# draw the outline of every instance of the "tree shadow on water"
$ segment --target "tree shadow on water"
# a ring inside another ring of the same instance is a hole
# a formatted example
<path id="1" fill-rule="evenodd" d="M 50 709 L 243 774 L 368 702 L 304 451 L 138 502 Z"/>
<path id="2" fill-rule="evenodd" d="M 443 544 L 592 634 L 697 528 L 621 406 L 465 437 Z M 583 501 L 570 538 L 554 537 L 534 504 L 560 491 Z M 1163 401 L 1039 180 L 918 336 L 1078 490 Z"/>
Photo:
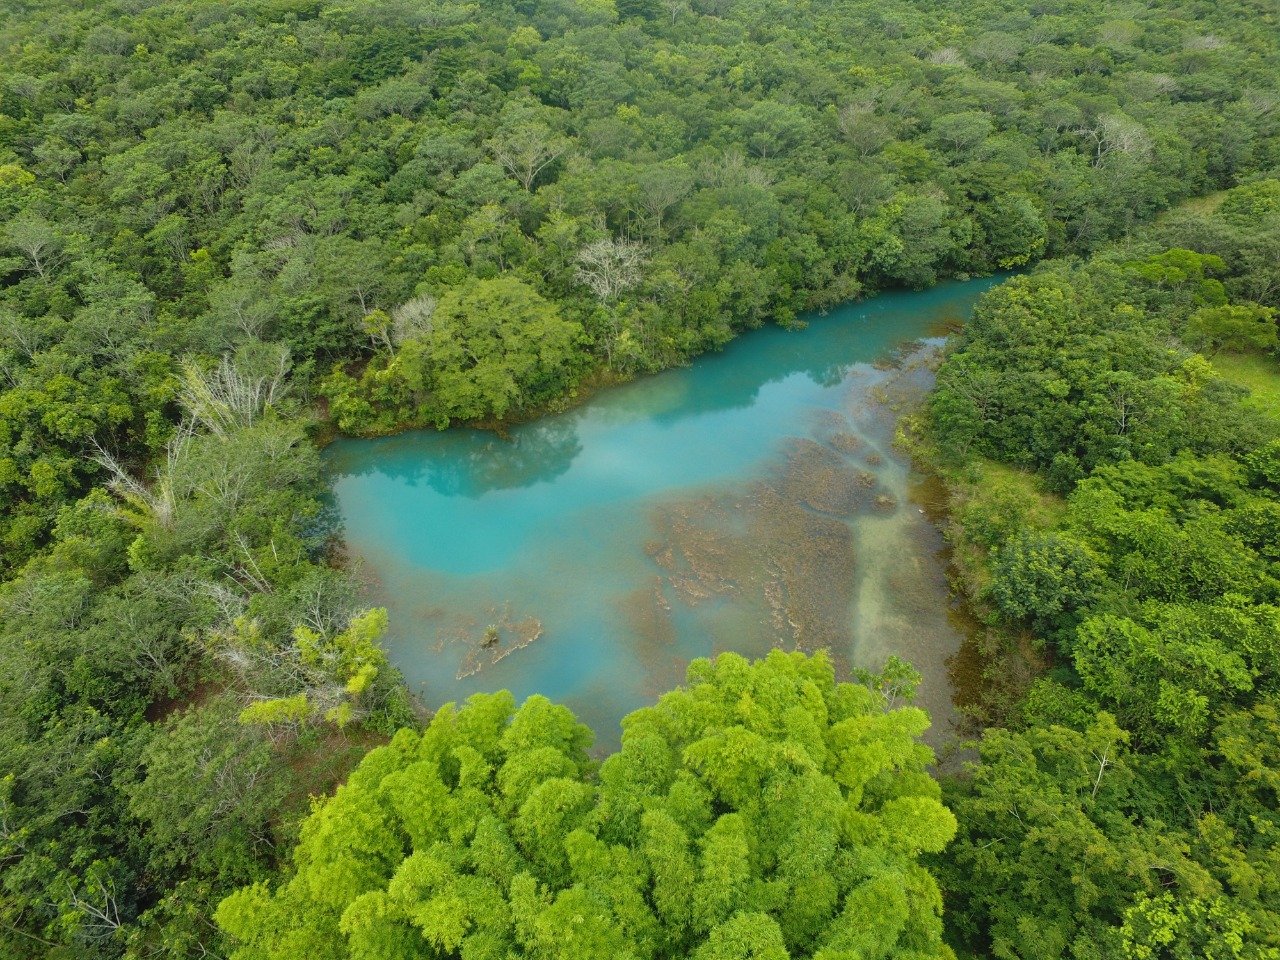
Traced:
<path id="1" fill-rule="evenodd" d="M 493 491 L 522 488 L 553 480 L 566 472 L 583 448 L 572 416 L 553 416 L 516 427 L 508 439 L 493 432 L 462 428 L 443 432 L 415 431 L 375 440 L 338 441 L 327 456 L 334 478 L 367 476 L 377 472 L 409 487 L 425 486 L 444 496 L 477 498 Z"/>

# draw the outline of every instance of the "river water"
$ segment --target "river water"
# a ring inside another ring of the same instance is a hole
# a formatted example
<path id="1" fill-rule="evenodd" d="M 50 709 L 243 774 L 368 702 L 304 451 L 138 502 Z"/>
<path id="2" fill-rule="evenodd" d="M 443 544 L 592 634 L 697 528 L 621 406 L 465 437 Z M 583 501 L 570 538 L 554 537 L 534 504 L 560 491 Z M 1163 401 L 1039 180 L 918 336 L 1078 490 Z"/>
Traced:
<path id="1" fill-rule="evenodd" d="M 891 444 L 898 413 L 927 391 L 943 332 L 966 319 L 976 298 L 998 280 L 986 279 L 879 297 L 811 318 L 807 330 L 758 330 L 689 365 L 601 392 L 574 409 L 513 428 L 510 440 L 477 430 L 420 431 L 374 440 L 341 439 L 325 451 L 347 546 L 369 582 L 369 601 L 389 608 L 391 627 L 384 644 L 409 683 L 431 709 L 481 690 L 509 689 L 520 699 L 537 692 L 569 705 L 594 730 L 601 749 L 617 746 L 620 718 L 682 681 L 689 660 L 731 649 L 754 657 L 774 648 L 830 651 L 839 668 L 880 667 L 890 653 L 909 659 L 924 676 L 916 702 L 934 715 L 936 743 L 954 716 L 947 662 L 964 639 L 948 596 L 938 531 L 929 518 L 926 487 Z"/>

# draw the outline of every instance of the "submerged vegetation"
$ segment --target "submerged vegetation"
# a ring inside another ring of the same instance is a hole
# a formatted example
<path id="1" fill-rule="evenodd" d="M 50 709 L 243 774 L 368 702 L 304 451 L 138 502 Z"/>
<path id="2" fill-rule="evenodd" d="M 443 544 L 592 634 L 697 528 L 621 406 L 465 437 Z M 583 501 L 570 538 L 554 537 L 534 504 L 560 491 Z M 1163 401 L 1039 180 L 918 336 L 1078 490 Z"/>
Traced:
<path id="1" fill-rule="evenodd" d="M 914 855 L 933 853 L 951 943 L 997 956 L 1274 956 L 1280 945 L 1276 857 L 1276 454 L 1274 413 L 1230 385 L 1235 377 L 1274 397 L 1272 315 L 1280 289 L 1275 171 L 1280 162 L 1280 51 L 1274 13 L 1245 0 L 1203 4 L 693 0 L 106 2 L 0 0 L 0 891 L 0 953 L 26 957 L 330 955 L 355 935 L 368 956 L 455 952 L 477 922 L 491 938 L 466 949 L 555 955 L 563 916 L 584 917 L 582 950 L 704 956 L 941 956 L 936 889 Z M 979 767 L 945 793 L 960 822 L 956 845 L 912 739 L 923 721 L 834 682 L 821 662 L 775 658 L 752 669 L 727 660 L 635 721 L 622 752 L 594 771 L 572 720 L 540 702 L 515 713 L 502 697 L 438 715 L 426 732 L 377 641 L 385 625 L 337 562 L 313 438 L 322 420 L 359 434 L 527 413 L 566 395 L 588 373 L 624 376 L 673 364 L 767 321 L 783 324 L 874 290 L 1094 253 L 1012 282 L 990 298 L 942 374 L 929 434 L 954 471 L 958 547 L 991 610 L 993 658 L 1032 645 L 1051 668 L 1028 688 L 992 698 Z M 313 881 L 324 895 L 298 923 L 308 940 L 280 947 L 270 927 Z M 346 778 L 360 753 L 404 727 L 305 823 L 307 799 Z M 429 939 L 378 940 L 430 897 Z M 420 788 L 448 799 L 450 815 L 411 830 Z M 759 808 L 765 782 L 824 818 Z M 360 830 L 361 817 L 379 822 L 364 851 L 326 846 Z M 987 488 L 985 459 L 1028 471 Z M 1168 212 L 1180 200 L 1226 190 L 1204 206 Z M 295 841 L 297 871 L 277 882 Z"/>

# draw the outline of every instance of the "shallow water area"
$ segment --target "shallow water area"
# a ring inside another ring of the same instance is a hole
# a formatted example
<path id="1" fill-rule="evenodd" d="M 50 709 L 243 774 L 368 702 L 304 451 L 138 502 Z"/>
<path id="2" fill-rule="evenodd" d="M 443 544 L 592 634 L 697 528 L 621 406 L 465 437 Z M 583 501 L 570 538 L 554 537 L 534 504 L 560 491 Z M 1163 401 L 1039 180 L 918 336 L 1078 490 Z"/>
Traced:
<path id="1" fill-rule="evenodd" d="M 897 414 L 927 391 L 942 332 L 967 317 L 974 301 L 996 278 L 874 298 L 812 318 L 806 330 L 761 329 L 688 366 L 604 391 L 572 411 L 516 426 L 509 440 L 477 430 L 423 431 L 374 440 L 339 440 L 325 451 L 347 547 L 372 579 L 369 600 L 388 607 L 392 626 L 385 641 L 393 660 L 429 708 L 482 690 L 509 689 L 520 699 L 537 692 L 569 705 L 595 731 L 600 748 L 616 747 L 621 717 L 681 682 L 689 660 L 731 649 L 753 657 L 773 648 L 831 651 L 841 672 L 853 665 L 879 668 L 890 653 L 910 659 L 924 675 L 917 702 L 934 714 L 934 742 L 948 729 L 953 712 L 946 663 L 963 639 L 951 620 L 941 538 L 918 499 L 919 479 L 891 444 Z"/>

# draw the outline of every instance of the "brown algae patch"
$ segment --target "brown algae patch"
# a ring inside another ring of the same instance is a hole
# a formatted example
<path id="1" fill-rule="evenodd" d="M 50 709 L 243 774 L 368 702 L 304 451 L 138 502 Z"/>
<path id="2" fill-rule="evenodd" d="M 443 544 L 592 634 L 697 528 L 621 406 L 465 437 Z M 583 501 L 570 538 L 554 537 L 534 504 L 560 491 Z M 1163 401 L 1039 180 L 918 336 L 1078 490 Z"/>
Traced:
<path id="1" fill-rule="evenodd" d="M 846 433 L 852 428 L 848 418 L 838 411 L 833 409 L 820 409 L 812 412 L 811 419 L 814 434 L 820 438 L 839 433 Z"/>
<path id="2" fill-rule="evenodd" d="M 850 456 L 861 451 L 865 444 L 864 439 L 858 435 L 848 417 L 836 410 L 824 409 L 812 413 L 813 437 L 840 454 Z"/>
<path id="3" fill-rule="evenodd" d="M 805 505 L 820 512 L 841 517 L 851 516 L 861 506 L 876 483 L 874 475 L 853 469 L 843 457 L 813 440 L 795 437 L 788 444 L 784 454 L 785 462 L 779 476 L 772 484 L 784 500 Z"/>
<path id="4" fill-rule="evenodd" d="M 529 646 L 543 635 L 542 622 L 531 614 L 515 619 L 511 614 L 510 605 L 506 604 L 502 608 L 494 607 L 490 609 L 491 621 L 482 627 L 474 618 L 458 615 L 453 622 L 437 631 L 437 640 L 433 648 L 437 653 L 447 646 L 462 645 L 467 651 L 458 668 L 455 679 L 460 680 L 475 675 L 486 667 L 497 664 L 513 653 Z"/>
<path id="5" fill-rule="evenodd" d="M 767 560 L 769 576 L 760 586 L 772 581 L 778 589 L 774 622 L 781 618 L 790 632 L 786 638 L 795 648 L 811 652 L 827 647 L 835 651 L 847 649 L 851 639 L 848 609 L 853 597 L 854 545 L 849 525 L 836 518 L 821 515 L 780 498 L 767 484 L 756 501 L 761 507 L 751 526 L 752 547 Z"/>
<path id="6" fill-rule="evenodd" d="M 858 435 L 843 431 L 833 433 L 825 439 L 827 444 L 840 453 L 847 455 L 851 455 L 859 451 L 865 443 Z"/>
<path id="7" fill-rule="evenodd" d="M 849 606 L 853 598 L 854 546 L 847 518 L 868 502 L 876 479 L 817 441 L 795 437 L 787 442 L 780 465 L 766 478 L 751 484 L 743 495 L 704 496 L 660 504 L 651 516 L 656 537 L 645 550 L 660 569 L 674 601 L 692 608 L 715 599 L 728 599 L 750 610 L 757 635 L 739 639 L 743 645 L 763 644 L 812 651 L 826 647 L 840 654 L 851 645 Z M 639 591 L 624 604 L 641 648 L 651 648 L 654 626 L 667 611 L 639 612 Z M 659 589 L 648 596 L 651 608 L 666 603 L 667 593 Z"/>
<path id="8" fill-rule="evenodd" d="M 667 581 L 662 576 L 654 576 L 650 583 L 624 596 L 618 603 L 618 609 L 628 628 L 628 635 L 634 638 L 636 653 L 644 674 L 644 689 L 647 695 L 655 699 L 684 682 L 689 660 L 680 655 L 676 625 L 672 617 L 672 606 L 665 593 Z"/>
<path id="9" fill-rule="evenodd" d="M 741 549 L 740 537 L 733 528 L 737 506 L 727 497 L 706 496 L 669 504 L 659 509 L 652 520 L 659 538 L 650 544 L 647 552 L 662 570 L 676 597 L 689 606 L 696 606 L 717 596 L 738 596 L 742 582 L 750 577 L 750 562 Z"/>
<path id="10" fill-rule="evenodd" d="M 663 591 L 663 578 L 655 575 L 652 582 L 625 595 L 618 603 L 618 607 L 636 641 L 641 663 L 648 669 L 652 669 L 669 656 L 676 639 L 676 631 L 671 616 L 671 606 Z"/>

